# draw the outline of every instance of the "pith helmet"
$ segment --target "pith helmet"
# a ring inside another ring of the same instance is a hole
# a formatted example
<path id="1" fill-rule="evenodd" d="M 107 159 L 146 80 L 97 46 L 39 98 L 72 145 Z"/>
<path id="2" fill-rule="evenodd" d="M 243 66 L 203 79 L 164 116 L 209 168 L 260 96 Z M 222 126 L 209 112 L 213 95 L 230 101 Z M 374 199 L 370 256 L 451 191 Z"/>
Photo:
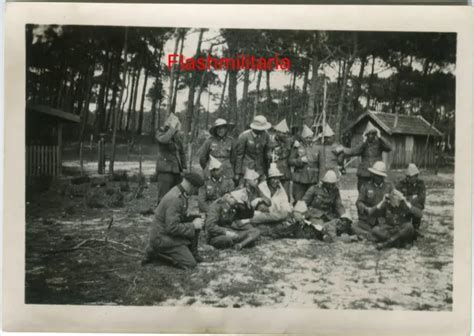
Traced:
<path id="1" fill-rule="evenodd" d="M 253 169 L 247 168 L 244 175 L 244 179 L 247 180 L 254 180 L 259 178 L 261 176 Z"/>
<path id="2" fill-rule="evenodd" d="M 290 133 L 290 130 L 286 121 L 286 119 L 283 119 L 282 121 L 272 128 L 275 130 L 282 133 Z"/>
<path id="3" fill-rule="evenodd" d="M 269 178 L 276 177 L 282 177 L 284 175 L 278 168 L 276 164 L 277 163 L 271 163 L 268 172 L 268 176 Z"/>
<path id="4" fill-rule="evenodd" d="M 349 212 L 349 211 L 346 210 L 344 213 L 345 214 L 342 214 L 340 218 L 342 219 L 346 219 L 352 222 L 352 217 Z"/>
<path id="5" fill-rule="evenodd" d="M 306 213 L 308 210 L 306 203 L 304 201 L 300 200 L 299 202 L 298 200 L 293 209 L 296 212 L 302 213 Z"/>
<path id="6" fill-rule="evenodd" d="M 410 163 L 407 168 L 406 171 L 406 176 L 411 176 L 418 175 L 420 173 L 419 170 L 415 164 L 411 163 Z"/>
<path id="7" fill-rule="evenodd" d="M 237 202 L 242 204 L 247 202 L 248 200 L 248 195 L 246 189 L 241 189 L 237 190 L 230 192 L 230 194 Z"/>
<path id="8" fill-rule="evenodd" d="M 322 180 L 322 182 L 326 183 L 333 184 L 337 183 L 338 179 L 336 173 L 332 170 L 328 170 L 324 176 Z"/>
<path id="9" fill-rule="evenodd" d="M 261 131 L 270 129 L 272 127 L 271 125 L 264 116 L 260 115 L 256 116 L 255 117 L 250 125 L 250 128 L 255 130 L 259 130 Z"/>
<path id="10" fill-rule="evenodd" d="M 385 163 L 382 161 L 378 161 L 374 163 L 374 165 L 370 168 L 368 168 L 368 171 L 376 175 L 387 177 L 387 172 Z"/>
<path id="11" fill-rule="evenodd" d="M 332 129 L 327 122 L 326 124 L 325 122 L 325 125 L 323 129 L 323 132 L 322 136 L 326 137 L 330 137 L 335 135 L 334 131 Z"/>
<path id="12" fill-rule="evenodd" d="M 217 127 L 226 126 L 224 127 L 229 127 L 229 126 L 228 122 L 224 119 L 220 118 L 217 119 L 216 119 L 213 126 L 211 126 L 210 130 L 209 128 L 209 132 L 211 135 L 215 135 L 215 130 L 216 132 Z"/>
<path id="13" fill-rule="evenodd" d="M 211 155 L 210 154 L 209 169 L 209 170 L 218 169 L 222 166 L 222 163 Z"/>
<path id="14" fill-rule="evenodd" d="M 167 126 L 177 129 L 180 129 L 181 127 L 181 122 L 180 122 L 178 117 L 173 113 L 171 113 L 166 120 L 164 125 Z"/>
<path id="15" fill-rule="evenodd" d="M 312 137 L 314 136 L 314 132 L 306 125 L 304 125 L 301 133 L 301 137 L 304 138 Z"/>

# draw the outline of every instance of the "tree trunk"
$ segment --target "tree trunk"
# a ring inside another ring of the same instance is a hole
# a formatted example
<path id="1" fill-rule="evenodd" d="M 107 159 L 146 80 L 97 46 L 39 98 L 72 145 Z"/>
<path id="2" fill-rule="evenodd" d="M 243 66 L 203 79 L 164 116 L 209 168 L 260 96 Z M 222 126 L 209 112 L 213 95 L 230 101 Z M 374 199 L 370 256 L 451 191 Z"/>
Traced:
<path id="1" fill-rule="evenodd" d="M 144 82 L 141 99 L 140 109 L 139 113 L 137 131 L 137 135 L 141 135 L 142 131 L 144 110 L 144 106 L 146 91 L 148 76 L 148 69 L 145 69 L 145 77 Z"/>
<path id="2" fill-rule="evenodd" d="M 260 97 L 260 87 L 261 83 L 262 73 L 263 70 L 259 70 L 258 77 L 257 76 L 256 93 L 255 103 L 254 107 L 253 116 L 252 120 L 256 116 L 258 112 L 258 108 Z"/>
<path id="3" fill-rule="evenodd" d="M 128 70 L 128 72 L 125 85 L 124 90 L 126 90 L 126 95 L 124 99 L 123 98 L 122 106 L 119 106 L 120 110 L 120 113 L 118 119 L 118 130 L 120 130 L 120 132 L 123 128 L 123 116 L 127 99 L 128 99 L 129 93 L 129 87 L 132 74 L 131 70 Z M 121 84 L 124 85 L 124 83 Z"/>
<path id="4" fill-rule="evenodd" d="M 233 70 L 228 70 L 229 74 L 229 90 L 228 94 L 229 102 L 229 113 L 228 120 L 230 120 L 234 122 L 237 122 L 238 117 L 237 112 L 237 71 Z"/>
<path id="5" fill-rule="evenodd" d="M 187 137 L 192 128 L 192 123 L 194 107 L 194 102 L 195 86 L 198 72 L 193 72 L 191 75 L 191 81 L 189 87 L 188 95 L 187 108 L 185 128 L 185 133 L 186 137 Z M 196 49 L 195 58 L 200 57 L 202 40 L 204 32 L 204 29 L 201 29 L 200 32 Z"/>
<path id="6" fill-rule="evenodd" d="M 372 91 L 374 79 L 375 67 L 375 63 L 376 57 L 374 54 L 372 57 L 371 70 L 371 74 L 369 78 L 369 80 L 367 92 L 368 92 L 367 101 L 366 110 L 369 110 L 371 106 L 372 95 Z"/>
<path id="7" fill-rule="evenodd" d="M 218 115 L 222 118 L 224 117 L 222 109 L 225 95 L 226 89 L 227 84 L 229 75 L 229 71 L 226 71 L 225 79 L 224 81 L 223 88 L 221 94 L 218 110 Z"/>
<path id="8" fill-rule="evenodd" d="M 316 98 L 318 87 L 318 70 L 320 65 L 318 57 L 315 52 L 312 58 L 312 75 L 309 95 L 307 109 L 303 121 L 307 125 L 311 125 L 314 117 L 315 109 Z"/>
<path id="9" fill-rule="evenodd" d="M 90 99 L 92 94 L 94 71 L 94 65 L 89 66 L 89 72 L 87 76 L 86 75 L 87 80 L 86 81 L 85 98 L 81 113 L 81 127 L 80 131 L 79 142 L 83 142 L 84 138 L 85 131 L 88 121 L 89 113 L 89 109 Z"/>
<path id="10" fill-rule="evenodd" d="M 243 93 L 242 96 L 242 111 L 241 115 L 242 117 L 240 122 L 239 129 L 243 130 L 246 125 L 248 121 L 248 95 L 250 80 L 250 70 L 245 68 L 244 73 Z"/>
<path id="11" fill-rule="evenodd" d="M 176 68 L 176 64 L 173 64 L 171 68 L 169 79 L 168 99 L 167 106 L 167 115 L 171 114 L 172 112 L 172 107 L 174 88 L 175 76 Z M 174 54 L 177 54 L 180 38 L 180 37 L 177 33 L 174 49 Z"/>
<path id="12" fill-rule="evenodd" d="M 358 49 L 358 36 L 355 31 L 352 35 L 352 41 L 353 45 L 352 52 L 348 60 L 345 65 L 341 84 L 341 88 L 337 106 L 336 118 L 335 127 L 335 136 L 336 142 L 340 140 L 341 136 L 340 132 L 344 106 L 347 84 L 350 71 L 357 55 Z"/>
<path id="13" fill-rule="evenodd" d="M 266 73 L 266 101 L 267 99 L 266 106 L 266 112 L 268 116 L 272 109 L 272 100 L 270 82 L 270 71 L 267 70 Z"/>
<path id="14" fill-rule="evenodd" d="M 131 120 L 130 131 L 133 132 L 136 130 L 137 118 L 137 112 L 136 107 L 138 92 L 138 88 L 139 86 L 142 69 L 141 64 L 138 71 L 137 81 L 136 79 L 132 107 L 132 113 Z"/>
<path id="15" fill-rule="evenodd" d="M 352 112 L 357 112 L 359 105 L 359 100 L 361 93 L 362 80 L 363 78 L 365 68 L 367 61 L 367 56 L 366 56 L 361 59 L 361 61 L 360 68 L 357 81 L 356 81 L 354 89 L 354 95 L 352 105 Z"/>
<path id="16" fill-rule="evenodd" d="M 156 106 L 158 99 L 155 97 L 154 96 L 152 100 L 151 113 L 151 123 L 150 132 L 149 134 L 152 140 L 153 138 L 154 140 L 156 121 Z"/>
<path id="17" fill-rule="evenodd" d="M 134 70 L 132 70 L 133 75 L 132 79 L 132 83 L 130 92 L 129 101 L 128 111 L 126 120 L 126 124 L 125 129 L 127 132 L 129 131 L 130 123 L 132 112 L 132 107 L 134 94 L 135 84 L 137 77 L 137 72 Z"/>
<path id="18" fill-rule="evenodd" d="M 180 77 L 181 73 L 181 69 L 182 68 L 178 67 L 176 73 L 176 81 L 174 87 L 173 99 L 172 104 L 172 112 L 175 113 L 176 109 L 176 105 L 178 92 Z M 181 43 L 180 50 L 179 54 L 181 55 L 183 53 L 185 37 L 186 33 L 185 31 L 181 33 Z"/>
<path id="19" fill-rule="evenodd" d="M 113 116 L 114 120 L 113 123 L 112 146 L 112 151 L 109 166 L 109 176 L 113 176 L 114 172 L 114 164 L 116 149 L 116 137 L 118 126 L 118 117 L 119 111 L 123 96 L 123 93 L 125 86 L 124 84 L 126 79 L 128 62 L 127 61 L 128 34 L 128 27 L 125 27 L 124 45 L 123 50 L 124 59 L 122 64 L 123 72 L 122 70 L 123 76 L 122 83 L 120 91 L 119 100 L 118 104 L 116 104 L 116 109 L 115 107 Z"/>

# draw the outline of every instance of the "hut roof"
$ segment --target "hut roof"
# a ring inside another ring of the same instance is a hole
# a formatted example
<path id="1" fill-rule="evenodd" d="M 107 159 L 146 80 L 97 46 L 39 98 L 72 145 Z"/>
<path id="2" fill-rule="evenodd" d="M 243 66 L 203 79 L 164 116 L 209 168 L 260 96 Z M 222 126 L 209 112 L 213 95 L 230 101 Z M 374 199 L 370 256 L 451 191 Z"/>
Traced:
<path id="1" fill-rule="evenodd" d="M 47 115 L 56 119 L 61 122 L 80 122 L 80 116 L 67 112 L 47 106 L 27 103 L 27 104 L 26 108 L 28 112 L 39 113 Z"/>
<path id="2" fill-rule="evenodd" d="M 386 132 L 391 135 L 394 134 L 403 134 L 433 136 L 442 136 L 442 133 L 421 116 L 396 115 L 396 114 L 380 112 L 368 111 L 360 116 L 343 131 L 348 131 L 367 118 L 377 125 Z"/>

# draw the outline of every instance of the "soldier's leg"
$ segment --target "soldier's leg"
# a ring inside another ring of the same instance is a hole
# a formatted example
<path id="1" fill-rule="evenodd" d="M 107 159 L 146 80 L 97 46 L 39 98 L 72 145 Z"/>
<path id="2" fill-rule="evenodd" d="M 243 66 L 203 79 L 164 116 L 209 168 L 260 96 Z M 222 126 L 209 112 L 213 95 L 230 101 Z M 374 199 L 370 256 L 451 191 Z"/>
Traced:
<path id="1" fill-rule="evenodd" d="M 353 230 L 356 235 L 361 238 L 366 239 L 370 241 L 375 241 L 375 238 L 372 233 L 372 228 L 369 224 L 364 221 L 358 220 L 360 221 L 355 222 L 353 226 Z"/>
<path id="2" fill-rule="evenodd" d="M 415 236 L 415 230 L 410 222 L 401 225 L 399 229 L 396 233 L 392 234 L 388 240 L 382 244 L 378 244 L 377 247 L 379 249 L 394 247 L 399 247 L 404 245 L 413 241 Z"/>
<path id="3" fill-rule="evenodd" d="M 294 201 L 298 201 L 301 200 L 308 189 L 309 187 L 309 185 L 304 184 L 296 182 L 294 182 L 293 185 L 293 195 Z"/>
<path id="4" fill-rule="evenodd" d="M 390 233 L 385 227 L 377 225 L 378 226 L 373 227 L 372 231 L 372 235 L 377 239 L 377 241 L 383 242 L 389 240 L 391 236 Z"/>
<path id="5" fill-rule="evenodd" d="M 178 268 L 185 269 L 191 269 L 196 267 L 197 263 L 188 247 L 184 245 L 175 247 L 167 248 L 154 248 L 149 245 L 146 250 L 146 255 L 145 259 L 141 264 L 146 264 L 155 260 L 161 260 L 166 262 Z"/>
<path id="6" fill-rule="evenodd" d="M 290 181 L 287 179 L 281 181 L 283 187 L 288 197 L 289 202 L 290 200 L 290 196 L 291 198 L 290 191 Z"/>
<path id="7" fill-rule="evenodd" d="M 250 219 L 250 223 L 255 225 L 260 224 L 265 224 L 276 223 L 280 222 L 284 220 L 288 217 L 288 212 L 286 211 L 275 211 L 267 212 L 255 211 L 254 216 Z"/>
<path id="8" fill-rule="evenodd" d="M 231 248 L 233 245 L 234 247 L 234 240 L 231 238 L 225 235 L 222 235 L 211 238 L 209 241 L 209 244 L 214 247 L 218 249 L 222 249 Z"/>
<path id="9" fill-rule="evenodd" d="M 157 190 L 158 190 L 157 194 L 158 204 L 160 201 L 167 192 L 175 185 L 176 181 L 176 176 L 174 176 L 178 174 L 167 173 L 163 173 L 159 172 L 157 175 Z"/>
<path id="10" fill-rule="evenodd" d="M 239 235 L 239 239 L 244 239 L 235 245 L 236 250 L 237 249 L 241 249 L 255 243 L 260 236 L 260 232 L 261 231 L 256 228 L 253 227 L 248 229 L 240 234 Z"/>

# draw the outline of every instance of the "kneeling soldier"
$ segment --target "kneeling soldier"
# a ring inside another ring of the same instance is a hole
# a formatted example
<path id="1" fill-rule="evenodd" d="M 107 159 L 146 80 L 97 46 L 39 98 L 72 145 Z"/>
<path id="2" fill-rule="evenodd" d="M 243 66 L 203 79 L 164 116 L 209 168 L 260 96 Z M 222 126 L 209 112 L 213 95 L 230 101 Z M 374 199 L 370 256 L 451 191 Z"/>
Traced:
<path id="1" fill-rule="evenodd" d="M 415 237 L 415 230 L 411 221 L 413 217 L 417 218 L 421 218 L 422 214 L 421 210 L 411 204 L 402 193 L 395 189 L 390 192 L 388 197 L 383 199 L 381 203 L 378 205 L 379 211 L 383 212 L 379 218 L 378 224 L 372 229 L 372 233 L 375 238 L 379 242 L 376 247 L 380 249 L 392 247 L 401 247 L 404 245 L 413 241 Z"/>
<path id="2" fill-rule="evenodd" d="M 245 189 L 239 189 L 223 196 L 211 204 L 206 221 L 205 228 L 207 235 L 208 243 L 216 248 L 221 249 L 234 247 L 235 249 L 239 250 L 255 242 L 260 235 L 260 231 L 247 223 L 245 224 L 239 221 L 241 211 L 240 208 L 246 208 L 249 206 L 247 193 Z"/>
<path id="3" fill-rule="evenodd" d="M 155 217 L 151 227 L 150 233 L 149 244 L 146 251 L 146 257 L 142 264 L 150 263 L 155 259 L 159 259 L 167 261 L 171 263 L 176 267 L 184 269 L 194 268 L 200 259 L 197 253 L 197 244 L 198 232 L 202 228 L 204 220 L 201 218 L 195 218 L 192 222 L 188 216 L 188 200 L 191 195 L 197 194 L 198 188 L 202 186 L 204 182 L 202 175 L 196 172 L 189 172 L 183 175 L 183 181 L 178 185 L 172 188 L 162 199 L 155 211 Z"/>
<path id="4" fill-rule="evenodd" d="M 322 180 L 317 184 L 309 188 L 302 199 L 308 205 L 310 218 L 313 223 L 325 227 L 329 234 L 333 237 L 338 236 L 344 233 L 351 234 L 350 226 L 342 225 L 344 221 L 340 219 L 346 212 L 341 200 L 340 192 L 337 186 L 337 174 L 332 170 L 328 170 Z"/>
<path id="5" fill-rule="evenodd" d="M 419 178 L 419 171 L 415 164 L 409 164 L 406 171 L 406 177 L 402 180 L 396 185 L 396 189 L 402 192 L 403 194 L 412 205 L 413 206 L 420 210 L 424 210 L 425 203 L 426 191 L 424 181 Z M 415 216 L 411 218 L 415 231 L 419 229 L 421 218 Z"/>
<path id="6" fill-rule="evenodd" d="M 216 200 L 225 194 L 234 190 L 234 184 L 232 179 L 227 179 L 222 176 L 222 166 L 221 162 L 214 158 L 215 157 L 210 156 L 209 166 L 210 176 L 208 180 L 206 180 L 204 186 L 199 189 L 199 199 L 198 197 L 200 211 L 204 213 L 208 213 L 209 206 L 212 202 Z"/>

